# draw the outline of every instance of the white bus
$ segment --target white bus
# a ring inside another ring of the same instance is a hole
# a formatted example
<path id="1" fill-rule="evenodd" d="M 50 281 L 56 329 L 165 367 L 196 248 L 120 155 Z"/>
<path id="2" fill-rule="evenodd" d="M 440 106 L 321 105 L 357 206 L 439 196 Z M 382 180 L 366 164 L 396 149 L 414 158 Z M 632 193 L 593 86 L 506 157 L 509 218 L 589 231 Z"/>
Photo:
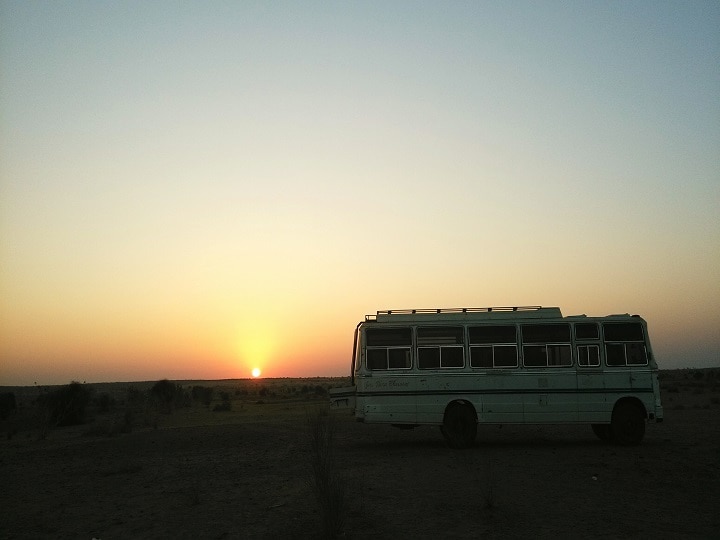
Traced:
<path id="1" fill-rule="evenodd" d="M 524 306 L 481 308 L 390 310 L 368 315 L 355 328 L 351 373 L 352 386 L 330 390 L 331 408 L 352 408 L 357 421 L 369 423 L 387 423 L 404 428 L 437 424 L 451 447 L 471 446 L 476 437 L 478 423 L 499 424 L 588 423 L 599 438 L 625 445 L 638 444 L 644 437 L 646 421 L 661 422 L 663 418 L 656 364 L 649 342 L 646 323 L 640 316 L 627 314 L 592 317 L 583 315 L 563 317 L 558 307 Z"/>

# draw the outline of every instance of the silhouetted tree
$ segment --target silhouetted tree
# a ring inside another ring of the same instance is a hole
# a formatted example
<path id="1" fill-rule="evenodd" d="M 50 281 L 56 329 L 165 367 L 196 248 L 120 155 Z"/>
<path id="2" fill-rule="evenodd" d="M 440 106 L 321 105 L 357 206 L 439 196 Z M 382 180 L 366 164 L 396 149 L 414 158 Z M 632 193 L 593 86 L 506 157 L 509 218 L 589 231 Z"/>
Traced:
<path id="1" fill-rule="evenodd" d="M 192 387 L 191 393 L 193 400 L 200 401 L 205 405 L 209 406 L 212 401 L 213 395 L 213 388 L 197 385 Z"/>
<path id="2" fill-rule="evenodd" d="M 150 392 L 151 397 L 163 412 L 170 413 L 175 407 L 183 405 L 189 405 L 189 401 L 190 397 L 183 392 L 182 387 L 166 379 L 157 382 L 151 387 Z"/>
<path id="3" fill-rule="evenodd" d="M 47 410 L 48 414 L 48 420 L 51 425 L 62 426 L 77 425 L 86 422 L 86 410 L 91 398 L 91 389 L 85 385 L 73 380 L 69 385 L 63 386 L 39 397 L 39 404 Z"/>

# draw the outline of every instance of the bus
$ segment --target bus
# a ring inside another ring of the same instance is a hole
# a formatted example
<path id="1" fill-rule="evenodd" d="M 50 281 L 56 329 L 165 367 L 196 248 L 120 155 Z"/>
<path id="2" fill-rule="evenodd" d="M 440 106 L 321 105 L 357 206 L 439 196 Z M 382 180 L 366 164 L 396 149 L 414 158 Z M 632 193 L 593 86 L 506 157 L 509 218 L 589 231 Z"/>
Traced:
<path id="1" fill-rule="evenodd" d="M 623 314 L 594 317 L 583 315 L 563 316 L 559 307 L 518 306 L 509 307 L 385 310 L 366 316 L 355 328 L 351 369 L 351 386 L 330 390 L 330 406 L 336 409 L 351 409 L 357 421 L 368 423 L 386 423 L 402 428 L 437 425 L 450 446 L 456 448 L 471 446 L 476 438 L 478 424 L 590 424 L 597 438 L 623 445 L 638 445 L 643 439 L 647 422 L 661 422 L 663 418 L 656 363 L 649 341 L 646 321 L 638 315 Z"/>

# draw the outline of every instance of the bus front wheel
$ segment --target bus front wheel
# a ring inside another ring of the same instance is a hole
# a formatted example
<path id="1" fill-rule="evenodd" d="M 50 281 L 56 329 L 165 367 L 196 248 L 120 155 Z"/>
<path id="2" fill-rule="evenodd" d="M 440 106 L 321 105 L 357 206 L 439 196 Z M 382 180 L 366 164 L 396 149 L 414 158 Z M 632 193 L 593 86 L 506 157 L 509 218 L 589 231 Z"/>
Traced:
<path id="1" fill-rule="evenodd" d="M 448 407 L 445 414 L 441 431 L 447 442 L 451 448 L 466 448 L 473 445 L 477 434 L 477 422 L 474 410 L 470 405 L 455 403 Z"/>
<path id="2" fill-rule="evenodd" d="M 645 415 L 643 410 L 639 405 L 629 402 L 622 402 L 617 404 L 613 412 L 611 422 L 611 427 L 614 440 L 621 445 L 635 445 L 640 443 L 644 437 L 645 429 Z"/>

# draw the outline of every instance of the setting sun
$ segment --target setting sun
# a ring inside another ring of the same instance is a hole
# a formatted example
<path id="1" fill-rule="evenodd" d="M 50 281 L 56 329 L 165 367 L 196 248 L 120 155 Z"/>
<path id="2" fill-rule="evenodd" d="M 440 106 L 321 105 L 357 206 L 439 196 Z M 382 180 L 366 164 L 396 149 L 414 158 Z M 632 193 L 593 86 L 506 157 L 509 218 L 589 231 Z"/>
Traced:
<path id="1" fill-rule="evenodd" d="M 257 368 L 253 368 L 251 373 L 253 378 L 257 378 L 261 375 L 261 371 L 260 369 L 256 367 Z"/>

